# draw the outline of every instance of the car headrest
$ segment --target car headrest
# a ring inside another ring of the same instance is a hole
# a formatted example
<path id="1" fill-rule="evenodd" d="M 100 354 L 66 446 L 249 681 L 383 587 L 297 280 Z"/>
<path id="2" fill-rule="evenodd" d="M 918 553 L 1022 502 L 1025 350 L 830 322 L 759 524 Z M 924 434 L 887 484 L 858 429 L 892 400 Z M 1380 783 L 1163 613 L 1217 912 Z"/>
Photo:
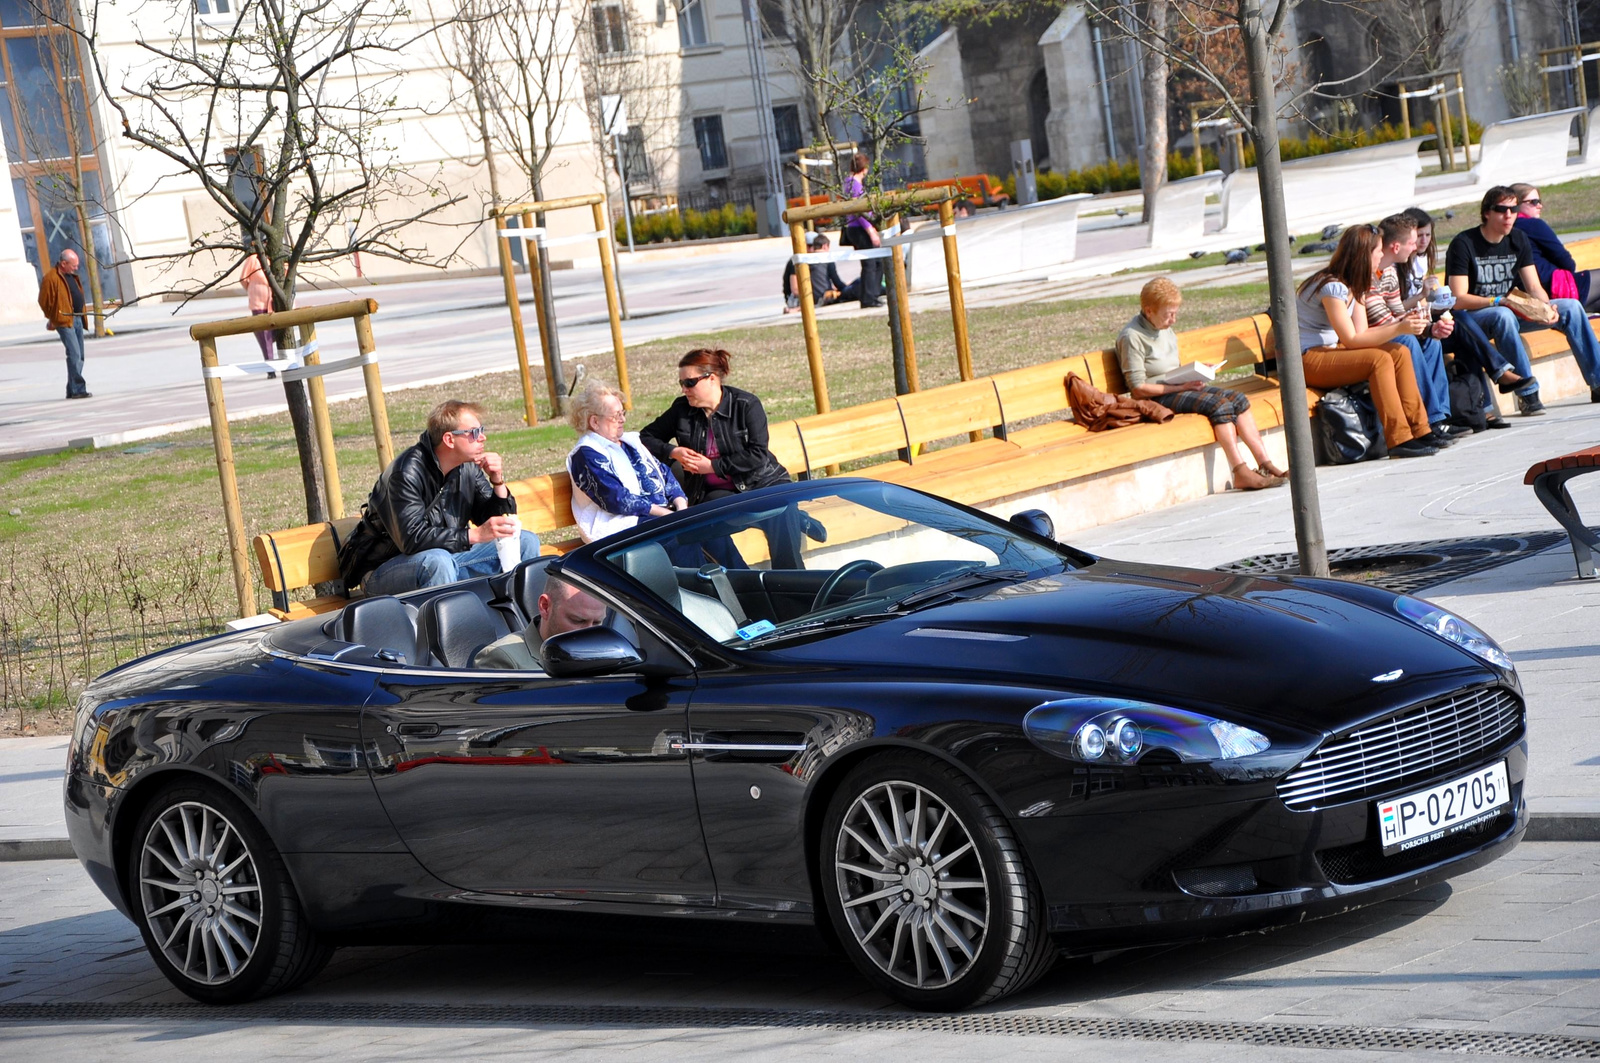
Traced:
<path id="1" fill-rule="evenodd" d="M 418 664 L 418 642 L 413 609 L 393 596 L 388 595 L 355 599 L 345 606 L 336 619 L 332 635 L 342 641 L 362 645 L 374 650 L 389 650 L 402 655 L 406 664 Z"/>
<path id="2" fill-rule="evenodd" d="M 625 571 L 676 609 L 681 608 L 681 589 L 671 560 L 665 548 L 657 543 L 647 543 L 627 550 L 623 556 L 623 566 Z"/>
<path id="3" fill-rule="evenodd" d="M 499 637 L 500 629 L 488 607 L 478 595 L 470 591 L 462 590 L 444 593 L 425 602 L 418 611 L 417 636 L 420 647 L 432 656 L 435 661 L 449 668 L 469 668 L 476 653 Z"/>
<path id="4" fill-rule="evenodd" d="M 538 599 L 544 590 L 547 579 L 549 565 L 554 557 L 538 557 L 521 563 L 512 571 L 509 583 L 509 594 L 527 623 L 532 624 L 539 615 Z"/>

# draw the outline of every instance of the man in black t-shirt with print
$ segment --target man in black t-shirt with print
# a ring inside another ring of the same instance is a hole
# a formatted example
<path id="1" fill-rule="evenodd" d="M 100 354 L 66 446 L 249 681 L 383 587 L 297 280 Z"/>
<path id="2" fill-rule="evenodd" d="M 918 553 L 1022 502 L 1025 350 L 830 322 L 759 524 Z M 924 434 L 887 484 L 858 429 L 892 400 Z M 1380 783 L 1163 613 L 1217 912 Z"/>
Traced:
<path id="1" fill-rule="evenodd" d="M 1591 388 L 1591 401 L 1600 401 L 1600 346 L 1579 301 L 1567 299 L 1550 300 L 1537 277 L 1531 245 L 1524 234 L 1514 229 L 1519 198 L 1511 188 L 1497 185 L 1483 196 L 1479 227 L 1461 232 L 1450 242 L 1445 261 L 1446 280 L 1456 297 L 1455 312 L 1470 316 L 1519 374 L 1529 380 L 1516 391 L 1519 411 L 1527 417 L 1544 413 L 1527 352 L 1519 337 L 1521 332 L 1546 327 L 1520 318 L 1504 303 L 1505 296 L 1515 287 L 1555 307 L 1559 317 L 1554 327 L 1567 336 L 1572 353 Z"/>

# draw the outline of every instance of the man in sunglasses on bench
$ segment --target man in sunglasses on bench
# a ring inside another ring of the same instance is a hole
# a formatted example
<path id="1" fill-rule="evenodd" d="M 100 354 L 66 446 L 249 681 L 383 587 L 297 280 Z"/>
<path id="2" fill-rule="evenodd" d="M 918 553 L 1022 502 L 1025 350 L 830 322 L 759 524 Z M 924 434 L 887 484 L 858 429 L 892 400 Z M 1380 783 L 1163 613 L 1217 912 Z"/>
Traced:
<path id="1" fill-rule="evenodd" d="M 368 596 L 399 593 L 500 572 L 496 541 L 519 534 L 522 560 L 539 556 L 538 536 L 518 529 L 516 501 L 507 488 L 501 456 L 486 449 L 481 407 L 473 403 L 451 399 L 433 408 L 418 442 L 400 454 L 376 481 L 361 519 L 339 551 L 339 565 L 347 590 L 361 584 Z"/>

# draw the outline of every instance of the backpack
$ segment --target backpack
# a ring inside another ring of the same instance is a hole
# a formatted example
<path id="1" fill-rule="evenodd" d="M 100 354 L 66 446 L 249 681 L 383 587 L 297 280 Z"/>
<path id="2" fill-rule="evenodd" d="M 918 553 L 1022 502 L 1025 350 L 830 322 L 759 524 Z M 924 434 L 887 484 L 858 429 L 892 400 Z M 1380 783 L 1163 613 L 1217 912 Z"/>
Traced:
<path id="1" fill-rule="evenodd" d="M 1470 427 L 1474 432 L 1483 432 L 1487 427 L 1486 409 L 1489 404 L 1489 393 L 1484 375 L 1479 370 L 1462 367 L 1459 361 L 1453 361 L 1448 368 L 1448 382 L 1451 413 L 1449 424 Z"/>

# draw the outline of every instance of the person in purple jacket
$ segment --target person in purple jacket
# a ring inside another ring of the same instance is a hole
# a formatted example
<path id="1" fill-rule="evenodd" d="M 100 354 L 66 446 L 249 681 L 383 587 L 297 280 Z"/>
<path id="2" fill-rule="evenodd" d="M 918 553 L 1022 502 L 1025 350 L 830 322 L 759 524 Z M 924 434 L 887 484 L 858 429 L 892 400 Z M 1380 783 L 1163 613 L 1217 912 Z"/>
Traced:
<path id="1" fill-rule="evenodd" d="M 1525 183 L 1511 185 L 1518 198 L 1518 214 L 1515 224 L 1516 231 L 1524 233 L 1532 244 L 1535 267 L 1541 283 L 1552 298 L 1562 297 L 1575 298 L 1582 302 L 1586 311 L 1593 312 L 1600 306 L 1600 287 L 1592 286 L 1590 270 L 1578 271 L 1574 260 L 1550 225 L 1542 219 L 1543 205 L 1539 188 Z M 1576 294 L 1566 288 L 1556 276 L 1557 270 L 1571 274 L 1571 282 Z"/>
<path id="2" fill-rule="evenodd" d="M 881 247 L 881 236 L 870 217 L 866 213 L 847 216 L 841 234 L 841 241 L 856 250 Z M 867 258 L 860 261 L 860 307 L 868 308 L 880 305 L 879 297 L 883 288 L 883 258 Z M 843 191 L 846 200 L 865 197 L 865 177 L 871 162 L 865 154 L 857 153 L 852 157 L 850 174 L 844 182 Z"/>

